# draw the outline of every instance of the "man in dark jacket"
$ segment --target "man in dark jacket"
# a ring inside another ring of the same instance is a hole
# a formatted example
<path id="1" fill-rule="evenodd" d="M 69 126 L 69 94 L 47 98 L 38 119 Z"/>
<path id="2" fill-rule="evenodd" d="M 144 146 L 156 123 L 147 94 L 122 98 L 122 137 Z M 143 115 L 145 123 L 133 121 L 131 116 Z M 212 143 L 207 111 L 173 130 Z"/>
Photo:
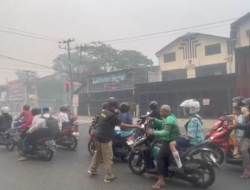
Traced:
<path id="1" fill-rule="evenodd" d="M 1 108 L 0 123 L 0 131 L 3 131 L 1 132 L 8 130 L 10 128 L 11 128 L 13 118 L 12 120 L 12 117 L 9 112 L 9 108 L 7 107 L 3 107 Z"/>
<path id="2" fill-rule="evenodd" d="M 88 172 L 92 176 L 97 174 L 97 170 L 102 160 L 104 165 L 105 175 L 104 182 L 108 183 L 113 181 L 115 178 L 112 171 L 113 150 L 112 149 L 112 139 L 114 134 L 114 130 L 115 126 L 119 126 L 122 128 L 136 128 L 140 126 L 135 125 L 123 124 L 118 118 L 118 110 L 119 106 L 117 101 L 113 98 L 109 98 L 107 102 L 108 103 L 106 108 L 101 111 L 98 121 L 96 125 L 96 150 L 94 155 L 89 169 Z"/>

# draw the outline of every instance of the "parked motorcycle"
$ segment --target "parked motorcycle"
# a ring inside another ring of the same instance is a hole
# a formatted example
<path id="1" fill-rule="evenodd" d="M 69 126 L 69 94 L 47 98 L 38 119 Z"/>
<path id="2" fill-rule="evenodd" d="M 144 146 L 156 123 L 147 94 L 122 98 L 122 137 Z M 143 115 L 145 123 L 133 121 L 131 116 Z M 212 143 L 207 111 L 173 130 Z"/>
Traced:
<path id="1" fill-rule="evenodd" d="M 25 148 L 24 142 L 22 137 L 19 142 L 18 145 L 18 150 L 19 154 L 28 158 L 33 159 L 40 159 L 46 161 L 51 161 L 54 155 L 54 153 L 56 150 L 56 146 L 55 141 L 50 138 L 45 138 L 38 140 L 35 146 L 36 147 L 28 147 L 29 149 L 28 151 L 26 146 Z"/>
<path id="2" fill-rule="evenodd" d="M 177 167 L 175 163 L 172 158 L 171 166 L 169 168 L 169 177 L 176 177 L 189 182 L 193 184 L 194 186 L 202 188 L 207 188 L 211 186 L 215 181 L 215 172 L 212 165 L 209 164 L 206 160 L 194 158 L 193 156 L 196 149 L 191 149 L 180 155 L 183 166 L 181 170 Z M 157 165 L 156 160 L 157 156 L 157 152 L 160 148 L 161 144 L 160 142 L 154 142 L 154 139 L 145 135 L 143 137 L 137 138 L 129 155 L 128 164 L 129 162 L 129 167 L 134 174 L 141 175 L 145 173 L 156 174 L 156 170 Z M 155 170 L 148 169 L 146 165 L 146 160 L 147 150 L 152 150 L 152 155 L 154 151 L 156 153 L 153 157 L 154 160 Z"/>

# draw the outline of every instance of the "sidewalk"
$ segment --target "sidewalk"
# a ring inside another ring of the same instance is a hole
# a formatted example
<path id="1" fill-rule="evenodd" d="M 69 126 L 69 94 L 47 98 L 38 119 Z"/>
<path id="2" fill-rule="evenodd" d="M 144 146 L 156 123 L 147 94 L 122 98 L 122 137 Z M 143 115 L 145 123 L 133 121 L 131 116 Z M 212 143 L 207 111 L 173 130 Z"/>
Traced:
<path id="1" fill-rule="evenodd" d="M 89 116 L 79 116 L 78 119 L 81 124 L 91 123 L 89 122 L 91 122 L 93 117 Z M 204 124 L 204 127 L 207 128 L 211 128 L 213 124 L 215 121 L 215 119 L 205 119 L 203 120 Z M 187 120 L 188 119 L 178 119 L 179 126 L 182 127 L 184 126 Z M 135 117 L 134 121 L 135 123 L 137 119 Z"/>

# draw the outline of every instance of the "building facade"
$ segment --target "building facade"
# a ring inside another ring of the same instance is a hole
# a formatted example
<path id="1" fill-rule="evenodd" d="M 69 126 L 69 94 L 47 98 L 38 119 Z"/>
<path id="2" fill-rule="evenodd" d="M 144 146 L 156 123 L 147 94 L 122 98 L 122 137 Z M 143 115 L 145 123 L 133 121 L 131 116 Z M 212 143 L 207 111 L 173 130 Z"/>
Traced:
<path id="1" fill-rule="evenodd" d="M 134 90 L 136 84 L 152 82 L 156 82 L 161 80 L 160 75 L 159 67 L 148 67 L 144 68 L 140 68 L 121 70 L 113 72 L 109 72 L 93 75 L 88 78 L 88 84 L 84 86 L 81 90 L 77 90 L 80 95 L 80 100 L 79 115 L 92 115 L 98 113 L 101 108 L 102 103 L 110 97 L 114 97 L 120 102 L 128 102 L 131 106 L 133 113 L 136 109 L 136 104 L 134 100 Z"/>
<path id="2" fill-rule="evenodd" d="M 250 13 L 247 13 L 247 14 L 237 20 L 233 23 L 231 25 L 231 33 L 230 35 L 232 40 L 233 40 L 235 48 L 238 48 L 250 46 Z"/>
<path id="3" fill-rule="evenodd" d="M 157 58 L 158 56 L 163 81 L 169 81 L 181 79 L 187 79 L 199 77 L 204 77 L 208 76 L 229 74 L 235 72 L 235 66 L 233 62 L 232 55 L 232 44 L 230 39 L 225 37 L 216 36 L 198 33 L 189 33 L 185 35 L 178 38 L 166 46 L 156 53 Z"/>

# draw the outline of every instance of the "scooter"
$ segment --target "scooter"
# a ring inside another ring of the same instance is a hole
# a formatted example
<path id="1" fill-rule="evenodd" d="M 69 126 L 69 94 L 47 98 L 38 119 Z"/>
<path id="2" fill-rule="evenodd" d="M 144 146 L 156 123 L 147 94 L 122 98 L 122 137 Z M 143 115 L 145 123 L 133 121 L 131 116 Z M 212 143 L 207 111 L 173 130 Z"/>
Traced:
<path id="1" fill-rule="evenodd" d="M 138 130 L 123 131 L 118 127 L 116 127 L 115 130 L 115 134 L 113 140 L 113 148 L 114 160 L 128 161 L 127 160 L 128 156 L 130 151 L 131 151 L 131 145 L 134 143 L 135 139 L 139 137 L 140 135 Z M 88 144 L 88 150 L 91 156 L 93 156 L 96 149 L 95 145 L 96 139 L 95 129 L 94 131 L 92 128 L 91 132 L 90 137 Z"/>
<path id="2" fill-rule="evenodd" d="M 8 151 L 13 151 L 15 146 L 15 145 L 14 141 L 11 137 L 10 129 L 2 132 L 0 132 L 0 145 L 1 145 L 5 146 Z"/>
<path id="3" fill-rule="evenodd" d="M 24 140 L 23 138 L 19 140 L 18 146 L 18 150 L 19 154 L 28 158 L 33 159 L 40 159 L 46 161 L 51 161 L 54 155 L 54 153 L 56 150 L 56 145 L 54 141 L 50 138 L 44 138 L 37 141 L 35 147 L 29 146 L 28 149 L 30 150 L 27 150 L 27 148 L 24 144 Z"/>
<path id="4" fill-rule="evenodd" d="M 191 148 L 187 151 L 181 155 L 182 169 L 179 169 L 176 165 L 172 158 L 171 165 L 169 169 L 168 177 L 175 177 L 189 182 L 196 187 L 205 188 L 210 187 L 214 183 L 216 178 L 215 173 L 213 166 L 209 164 L 206 160 L 201 159 L 193 158 L 193 154 L 195 150 Z M 146 131 L 148 127 L 145 127 L 145 134 L 142 138 L 137 138 L 132 147 L 129 157 L 128 161 L 130 170 L 137 175 L 141 175 L 145 173 L 156 175 L 157 173 L 157 164 L 156 160 L 161 144 L 160 142 L 155 142 L 153 138 L 146 135 Z M 154 168 L 150 167 L 150 170 L 146 163 L 147 163 L 146 158 L 147 153 L 145 153 L 150 149 L 152 153 L 153 164 L 154 162 Z"/>
<path id="5" fill-rule="evenodd" d="M 229 164 L 233 164 L 240 165 L 242 162 L 242 158 L 235 158 L 233 154 L 234 146 L 230 136 L 232 132 L 234 129 L 232 126 L 232 120 L 233 120 L 232 116 L 228 115 L 229 116 L 224 116 L 219 118 L 214 124 L 211 130 L 206 136 L 206 140 L 210 141 L 214 146 L 215 147 L 220 148 L 223 152 L 225 156 L 225 162 Z"/>
<path id="6" fill-rule="evenodd" d="M 73 151 L 77 148 L 78 144 L 78 136 L 76 135 L 73 127 L 68 127 L 70 128 L 65 128 L 56 136 L 55 141 L 57 146 L 61 146 L 67 148 L 69 150 Z"/>

